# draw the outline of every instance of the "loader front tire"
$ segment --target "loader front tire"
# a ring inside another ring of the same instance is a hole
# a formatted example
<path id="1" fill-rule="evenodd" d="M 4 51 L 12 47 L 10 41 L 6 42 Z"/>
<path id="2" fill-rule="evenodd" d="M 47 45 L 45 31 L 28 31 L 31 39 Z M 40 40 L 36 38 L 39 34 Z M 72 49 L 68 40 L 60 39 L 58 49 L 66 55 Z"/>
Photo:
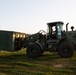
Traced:
<path id="1" fill-rule="evenodd" d="M 36 44 L 31 44 L 27 47 L 26 52 L 28 57 L 34 58 L 40 56 L 41 52 L 41 48 Z"/>

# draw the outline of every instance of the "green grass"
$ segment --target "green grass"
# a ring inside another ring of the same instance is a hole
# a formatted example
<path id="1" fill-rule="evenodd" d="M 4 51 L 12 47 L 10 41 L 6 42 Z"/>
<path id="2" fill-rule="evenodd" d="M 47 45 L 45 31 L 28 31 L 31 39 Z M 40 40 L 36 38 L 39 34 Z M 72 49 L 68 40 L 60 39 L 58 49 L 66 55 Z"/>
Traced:
<path id="1" fill-rule="evenodd" d="M 41 57 L 35 58 L 31 58 L 27 57 L 26 52 L 25 54 L 25 50 L 20 50 L 22 51 L 14 52 L 3 52 L 5 51 L 0 52 L 0 75 L 76 75 L 76 51 L 73 56 L 69 58 L 61 58 L 58 54 L 57 52 L 51 52 L 53 53 L 47 52 L 45 52 Z"/>

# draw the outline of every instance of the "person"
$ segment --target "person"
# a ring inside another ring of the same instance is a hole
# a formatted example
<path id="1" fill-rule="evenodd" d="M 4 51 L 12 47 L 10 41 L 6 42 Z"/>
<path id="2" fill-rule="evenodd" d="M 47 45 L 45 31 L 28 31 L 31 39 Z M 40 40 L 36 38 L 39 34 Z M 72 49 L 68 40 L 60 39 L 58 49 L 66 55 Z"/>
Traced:
<path id="1" fill-rule="evenodd" d="M 56 39 L 56 26 L 55 26 L 53 27 L 52 28 L 52 39 Z"/>

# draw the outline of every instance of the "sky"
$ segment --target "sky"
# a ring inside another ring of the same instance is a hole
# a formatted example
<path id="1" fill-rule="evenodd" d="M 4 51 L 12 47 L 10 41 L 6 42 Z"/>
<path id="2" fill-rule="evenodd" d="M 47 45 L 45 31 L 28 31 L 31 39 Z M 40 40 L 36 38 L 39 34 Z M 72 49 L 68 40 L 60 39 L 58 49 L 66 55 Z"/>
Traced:
<path id="1" fill-rule="evenodd" d="M 23 32 L 28 34 L 32 34 L 38 32 L 39 30 L 43 30 L 47 31 L 47 23 L 52 22 L 59 21 L 63 21 L 64 23 L 64 28 L 65 30 L 65 25 L 68 21 L 69 23 L 69 30 L 71 26 L 74 26 L 76 30 L 76 0 L 0 0 L 0 30 L 5 30 L 14 31 Z"/>

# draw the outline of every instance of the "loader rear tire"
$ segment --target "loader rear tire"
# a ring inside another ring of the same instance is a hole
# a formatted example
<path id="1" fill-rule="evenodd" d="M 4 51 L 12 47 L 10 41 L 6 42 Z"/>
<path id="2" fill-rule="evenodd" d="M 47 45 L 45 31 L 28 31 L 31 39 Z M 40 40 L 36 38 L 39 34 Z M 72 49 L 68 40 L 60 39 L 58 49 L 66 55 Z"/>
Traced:
<path id="1" fill-rule="evenodd" d="M 74 52 L 74 48 L 72 44 L 68 42 L 63 42 L 65 43 L 61 43 L 58 47 L 58 53 L 61 57 L 66 58 L 71 57 L 72 56 Z"/>
<path id="2" fill-rule="evenodd" d="M 26 50 L 27 56 L 32 57 L 30 58 L 34 58 L 37 57 L 41 55 L 41 48 L 36 44 L 30 44 L 27 48 Z"/>

